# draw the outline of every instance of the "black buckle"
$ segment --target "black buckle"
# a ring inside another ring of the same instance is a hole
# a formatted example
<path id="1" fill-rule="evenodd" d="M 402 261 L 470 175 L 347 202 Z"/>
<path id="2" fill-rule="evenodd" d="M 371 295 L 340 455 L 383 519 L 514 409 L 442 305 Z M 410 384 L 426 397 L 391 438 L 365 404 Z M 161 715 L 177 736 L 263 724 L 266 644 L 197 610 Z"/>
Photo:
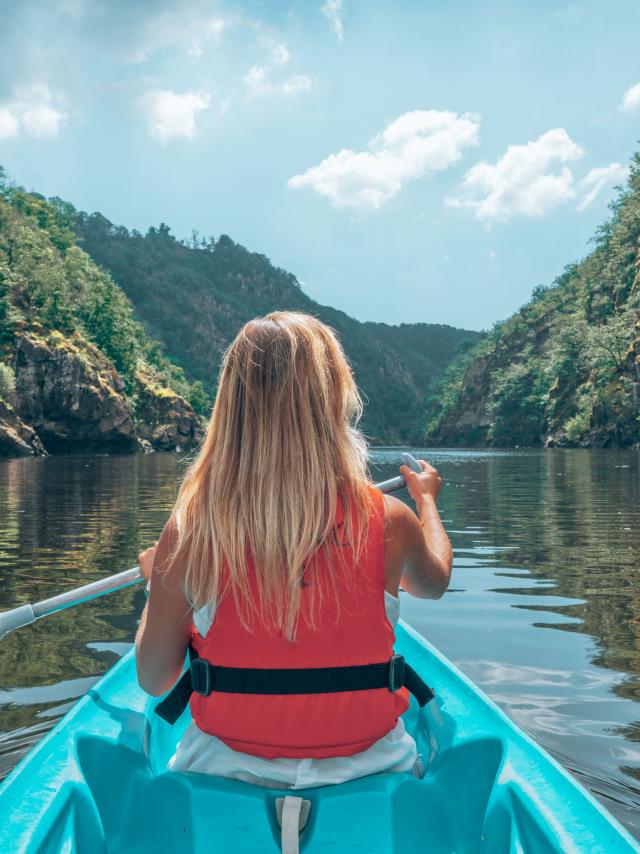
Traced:
<path id="1" fill-rule="evenodd" d="M 389 681 L 388 686 L 390 691 L 394 692 L 400 689 L 404 684 L 405 658 L 401 655 L 394 655 L 389 662 Z"/>
<path id="2" fill-rule="evenodd" d="M 204 659 L 197 658 L 192 661 L 190 667 L 190 674 L 192 690 L 197 693 L 203 696 L 208 696 L 212 690 L 212 682 L 209 662 Z"/>

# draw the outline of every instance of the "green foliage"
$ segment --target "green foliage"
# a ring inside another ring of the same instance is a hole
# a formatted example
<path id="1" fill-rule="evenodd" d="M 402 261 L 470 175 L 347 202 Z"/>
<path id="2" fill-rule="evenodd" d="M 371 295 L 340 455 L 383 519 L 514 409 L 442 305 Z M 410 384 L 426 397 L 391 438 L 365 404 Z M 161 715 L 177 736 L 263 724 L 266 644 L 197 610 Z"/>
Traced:
<path id="1" fill-rule="evenodd" d="M 15 391 L 15 374 L 10 366 L 0 362 L 0 399 L 10 402 L 11 398 Z"/>
<path id="2" fill-rule="evenodd" d="M 385 324 L 361 323 L 336 310 L 316 304 L 301 289 L 295 277 L 271 264 L 263 254 L 251 253 L 224 234 L 216 240 L 194 234 L 188 242 L 177 241 L 164 223 L 143 235 L 112 224 L 100 214 L 77 214 L 76 227 L 84 248 L 99 265 L 108 270 L 134 304 L 136 313 L 150 336 L 161 341 L 165 352 L 182 367 L 189 378 L 200 382 L 204 393 L 194 392 L 190 400 L 197 410 L 208 416 L 217 380 L 221 355 L 241 326 L 251 318 L 278 309 L 300 310 L 317 316 L 337 331 L 345 347 L 366 403 L 363 428 L 372 439 L 388 443 L 420 441 L 425 395 L 432 380 L 440 376 L 454 356 L 460 343 L 477 341 L 480 334 L 433 324 L 405 324 L 393 327 Z"/>
<path id="3" fill-rule="evenodd" d="M 480 358 L 487 345 L 487 338 L 478 343 L 464 342 L 457 352 L 456 358 L 447 366 L 442 377 L 431 384 L 425 403 L 425 408 L 429 418 L 426 430 L 427 435 L 437 435 L 442 422 L 450 411 L 460 404 L 460 397 L 467 369 L 475 360 Z"/>
<path id="4" fill-rule="evenodd" d="M 207 393 L 203 385 L 200 381 L 196 381 L 191 384 L 190 394 L 188 399 L 195 411 L 202 416 L 207 417 L 209 416 L 212 404 L 211 398 Z"/>
<path id="5" fill-rule="evenodd" d="M 593 397 L 591 385 L 589 383 L 585 383 L 578 388 L 576 395 L 576 413 L 566 420 L 564 424 L 564 430 L 568 443 L 577 444 L 586 437 L 590 429 L 593 410 Z"/>
<path id="6" fill-rule="evenodd" d="M 160 386 L 169 386 L 188 400 L 192 395 L 200 402 L 204 392 L 200 386 L 193 389 L 181 368 L 171 363 L 157 343 L 150 340 L 141 324 L 135 319 L 132 304 L 107 272 L 99 268 L 78 245 L 74 229 L 76 210 L 60 199 L 46 199 L 36 194 L 31 194 L 9 183 L 4 172 L 0 170 L 0 347 L 10 348 L 14 342 L 17 322 L 41 328 L 50 333 L 57 332 L 68 338 L 77 332 L 94 344 L 113 364 L 124 380 L 126 390 L 133 400 L 137 370 L 151 371 Z"/>
<path id="7" fill-rule="evenodd" d="M 549 391 L 548 379 L 533 360 L 527 360 L 525 352 L 525 360 L 521 362 L 514 362 L 497 371 L 492 377 L 492 397 L 489 407 L 492 423 L 487 436 L 493 445 L 512 444 L 514 434 L 519 437 L 519 443 L 530 445 L 539 444 L 544 427 L 544 413 Z"/>
<path id="8" fill-rule="evenodd" d="M 138 360 L 144 353 L 144 333 L 140 325 L 134 321 L 132 308 L 126 297 L 107 274 L 97 269 L 87 254 L 76 245 L 66 251 L 64 260 L 65 278 L 73 294 L 78 319 L 89 338 L 108 356 L 124 379 L 129 392 L 132 388 Z"/>
<path id="9" fill-rule="evenodd" d="M 612 205 L 612 218 L 596 232 L 593 251 L 580 263 L 569 265 L 549 288 L 537 286 L 529 303 L 504 322 L 497 324 L 472 357 L 452 366 L 438 392 L 440 399 L 427 402 L 427 439 L 445 444 L 484 443 L 506 445 L 538 445 L 546 441 L 556 444 L 621 445 L 640 444 L 640 253 L 640 154 L 633 156 L 628 184 Z"/>
<path id="10" fill-rule="evenodd" d="M 73 221 L 74 207 L 57 199 L 48 200 L 39 194 L 29 193 L 20 188 L 12 187 L 5 194 L 14 208 L 37 222 L 38 226 L 47 233 L 52 244 L 59 250 L 63 252 L 75 243 L 76 239 L 73 227 Z"/>
<path id="11" fill-rule="evenodd" d="M 16 326 L 36 324 L 70 338 L 76 333 L 94 343 L 111 361 L 124 380 L 130 404 L 135 409 L 139 399 L 138 378 L 142 371 L 156 390 L 171 389 L 189 401 L 200 415 L 209 416 L 223 351 L 247 319 L 281 308 L 312 313 L 336 329 L 348 354 L 367 405 L 363 427 L 372 440 L 394 443 L 419 441 L 424 400 L 431 381 L 440 377 L 460 347 L 477 342 L 480 334 L 434 324 L 408 324 L 394 327 L 384 324 L 360 323 L 343 313 L 314 303 L 301 289 L 295 276 L 272 265 L 264 255 L 249 252 L 226 235 L 204 238 L 194 232 L 188 242 L 176 240 L 165 223 L 143 234 L 113 225 L 99 214 L 86 215 L 59 199 L 47 199 L 14 186 L 0 172 L 0 268 L 6 279 L 4 291 L 0 280 L 0 347 L 5 338 L 11 348 Z"/>
<path id="12" fill-rule="evenodd" d="M 6 273 L 0 267 L 0 348 L 11 343 L 14 336 L 14 332 L 13 315 L 9 292 L 9 286 Z"/>

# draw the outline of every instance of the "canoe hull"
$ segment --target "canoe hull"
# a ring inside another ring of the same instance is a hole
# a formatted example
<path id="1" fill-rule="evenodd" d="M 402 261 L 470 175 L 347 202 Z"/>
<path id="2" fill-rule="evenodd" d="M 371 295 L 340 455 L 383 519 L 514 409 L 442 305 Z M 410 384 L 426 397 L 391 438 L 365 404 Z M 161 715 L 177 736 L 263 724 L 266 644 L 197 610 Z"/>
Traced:
<path id="1" fill-rule="evenodd" d="M 423 780 L 404 774 L 379 774 L 340 785 L 300 791 L 313 805 L 302 839 L 304 853 L 358 851 L 409 854 L 427 852 L 506 852 L 615 854 L 640 850 L 638 845 L 576 781 L 532 741 L 431 645 L 404 624 L 398 627 L 396 647 L 437 691 L 437 699 L 421 711 L 413 704 L 404 721 L 416 739 L 428 769 Z M 194 852 L 276 852 L 280 850 L 274 800 L 286 793 L 210 776 L 166 771 L 166 764 L 189 719 L 187 711 L 173 729 L 152 713 L 155 704 L 137 686 L 133 653 L 128 654 L 88 692 L 54 730 L 21 762 L 0 789 L 0 823 L 3 851 L 97 854 L 104 852 Z"/>

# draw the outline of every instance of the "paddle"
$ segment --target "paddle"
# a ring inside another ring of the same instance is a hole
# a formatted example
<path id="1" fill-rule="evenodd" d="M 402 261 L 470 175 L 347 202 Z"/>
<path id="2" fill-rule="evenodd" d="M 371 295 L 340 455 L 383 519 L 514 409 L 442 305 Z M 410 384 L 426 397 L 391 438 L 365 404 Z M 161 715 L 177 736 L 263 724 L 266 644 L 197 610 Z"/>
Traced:
<path id="1" fill-rule="evenodd" d="M 67 608 L 75 606 L 115 591 L 124 589 L 143 580 L 139 566 L 130 569 L 79 587 L 37 603 L 19 606 L 11 610 L 0 613 L 0 640 L 13 630 L 33 623 L 39 619 Z M 403 476 L 398 476 L 374 485 L 385 494 L 401 490 L 407 485 Z M 406 465 L 418 472 L 423 471 L 418 463 L 409 453 L 403 453 L 402 457 Z"/>

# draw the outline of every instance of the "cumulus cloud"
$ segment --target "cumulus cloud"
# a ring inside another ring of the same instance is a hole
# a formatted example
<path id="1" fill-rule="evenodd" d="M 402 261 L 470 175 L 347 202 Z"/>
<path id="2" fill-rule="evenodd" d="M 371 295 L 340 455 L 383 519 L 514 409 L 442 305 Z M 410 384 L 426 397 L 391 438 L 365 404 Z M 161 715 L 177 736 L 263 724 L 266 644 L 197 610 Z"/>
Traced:
<path id="1" fill-rule="evenodd" d="M 288 186 L 293 189 L 309 188 L 329 199 L 336 208 L 374 212 L 395 196 L 407 182 L 447 168 L 461 157 L 464 148 L 478 144 L 480 121 L 478 116 L 468 113 L 461 115 L 448 111 L 418 111 L 402 114 L 371 141 L 366 151 L 342 150 L 329 156 L 319 164 L 289 179 Z"/>
<path id="2" fill-rule="evenodd" d="M 603 189 L 610 189 L 626 179 L 628 172 L 628 168 L 616 162 L 604 167 L 599 167 L 591 169 L 587 174 L 579 183 L 579 192 L 583 194 L 582 198 L 577 206 L 577 211 L 582 211 L 590 206 Z"/>
<path id="3" fill-rule="evenodd" d="M 640 81 L 625 91 L 620 108 L 625 111 L 634 111 L 640 107 Z"/>
<path id="4" fill-rule="evenodd" d="M 323 14 L 328 20 L 339 44 L 342 44 L 344 37 L 344 27 L 343 23 L 344 11 L 342 0 L 326 0 L 321 10 Z"/>
<path id="5" fill-rule="evenodd" d="M 192 91 L 177 93 L 167 90 L 155 90 L 147 93 L 144 98 L 144 102 L 150 135 L 162 141 L 166 141 L 172 138 L 192 138 L 196 128 L 196 115 L 209 107 L 210 96 L 206 93 Z"/>
<path id="6" fill-rule="evenodd" d="M 574 177 L 570 168 L 564 164 L 580 159 L 585 154 L 582 146 L 572 140 L 564 129 L 556 128 L 523 145 L 510 145 L 503 156 L 494 165 L 481 160 L 467 172 L 457 193 L 445 200 L 450 207 L 471 208 L 479 220 L 489 222 L 508 219 L 517 214 L 533 217 L 543 215 L 549 210 L 575 196 Z"/>
<path id="7" fill-rule="evenodd" d="M 65 113 L 54 105 L 54 99 L 48 87 L 38 84 L 27 87 L 15 89 L 12 99 L 0 105 L 0 139 L 18 136 L 21 131 L 30 136 L 38 138 L 54 137 L 58 134 L 60 127 L 67 117 Z"/>

